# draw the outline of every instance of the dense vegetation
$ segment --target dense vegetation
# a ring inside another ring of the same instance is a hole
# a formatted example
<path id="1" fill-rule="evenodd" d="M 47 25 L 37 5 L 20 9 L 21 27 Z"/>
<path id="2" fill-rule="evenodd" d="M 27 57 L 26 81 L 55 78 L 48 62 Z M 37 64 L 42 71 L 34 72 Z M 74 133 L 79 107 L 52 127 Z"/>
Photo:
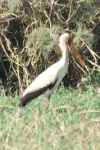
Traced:
<path id="1" fill-rule="evenodd" d="M 74 38 L 74 41 L 79 52 L 80 53 L 85 64 L 85 69 L 83 70 L 79 65 L 75 57 L 71 53 L 70 55 L 69 68 L 70 66 L 69 74 L 64 79 L 64 85 L 70 86 L 68 85 L 76 86 L 81 76 L 81 74 L 85 74 L 85 77 L 92 74 L 96 70 L 97 72 L 99 67 L 100 61 L 99 63 L 100 56 L 99 52 L 100 48 L 99 44 L 100 42 L 100 13 L 99 6 L 100 2 L 97 0 L 91 1 L 93 0 L 75 0 L 51 1 L 47 0 L 43 1 L 37 0 L 39 1 L 27 0 L 1 0 L 0 3 L 0 78 L 5 89 L 7 93 L 13 93 L 17 90 L 21 93 L 25 87 L 39 74 L 49 66 L 58 60 L 61 56 L 59 45 L 59 37 L 62 33 L 67 32 Z"/>
<path id="2" fill-rule="evenodd" d="M 100 11 L 100 4 L 99 0 L 42 0 L 1 0 L 0 3 L 0 149 L 3 150 L 9 149 L 14 150 L 55 150 L 53 149 L 62 150 L 100 150 L 100 75 Z M 62 57 L 59 45 L 59 38 L 61 34 L 67 32 L 73 37 L 76 46 L 85 64 L 85 68 L 82 68 L 75 57 L 70 50 L 69 69 L 69 73 L 65 76 L 62 84 L 60 88 L 52 94 L 49 109 L 47 113 L 43 115 L 44 97 L 43 95 L 33 101 L 20 111 L 18 106 L 19 104 L 19 98 L 22 94 L 23 89 L 39 74 Z"/>

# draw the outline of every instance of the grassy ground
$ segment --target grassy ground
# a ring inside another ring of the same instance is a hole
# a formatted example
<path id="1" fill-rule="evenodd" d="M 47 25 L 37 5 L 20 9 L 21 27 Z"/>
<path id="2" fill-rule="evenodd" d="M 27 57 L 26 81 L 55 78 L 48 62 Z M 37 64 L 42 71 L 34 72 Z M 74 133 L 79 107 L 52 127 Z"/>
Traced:
<path id="1" fill-rule="evenodd" d="M 2 90 L 1 92 L 0 101 L 0 146 L 2 150 L 10 149 L 13 150 L 100 150 L 100 94 L 98 90 L 98 86 L 95 84 L 86 84 L 82 90 L 76 89 L 64 89 L 63 84 L 58 91 L 56 91 L 52 94 L 50 103 L 49 110 L 44 116 L 43 113 L 43 109 L 45 97 L 43 95 L 33 101 L 20 111 L 18 107 L 19 102 L 19 98 L 17 95 L 13 98 L 9 96 L 7 98 Z"/>

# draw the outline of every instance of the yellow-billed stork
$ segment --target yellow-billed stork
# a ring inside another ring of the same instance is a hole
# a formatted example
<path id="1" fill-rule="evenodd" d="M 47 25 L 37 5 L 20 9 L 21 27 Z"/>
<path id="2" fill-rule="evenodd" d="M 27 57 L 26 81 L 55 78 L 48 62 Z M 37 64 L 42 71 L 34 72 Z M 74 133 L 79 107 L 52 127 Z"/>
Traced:
<path id="1" fill-rule="evenodd" d="M 47 69 L 36 78 L 27 89 L 23 92 L 23 96 L 22 97 L 19 105 L 20 107 L 24 107 L 28 102 L 44 93 L 46 97 L 44 108 L 44 110 L 43 112 L 45 113 L 48 100 L 50 101 L 50 97 L 52 92 L 56 89 L 61 82 L 66 73 L 68 73 L 68 62 L 69 56 L 68 45 L 69 45 L 73 52 L 78 57 L 80 64 L 84 67 L 83 61 L 82 60 L 74 45 L 72 38 L 68 33 L 64 33 L 66 34 L 61 35 L 60 40 L 60 46 L 63 52 L 62 54 L 62 58 L 58 62 L 54 64 L 50 67 Z"/>

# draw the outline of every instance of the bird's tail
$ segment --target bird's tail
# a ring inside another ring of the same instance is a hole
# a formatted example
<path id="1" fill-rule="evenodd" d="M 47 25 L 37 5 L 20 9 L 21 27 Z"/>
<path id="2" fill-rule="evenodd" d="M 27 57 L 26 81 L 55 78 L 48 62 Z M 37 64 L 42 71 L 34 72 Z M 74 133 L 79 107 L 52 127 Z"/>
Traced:
<path id="1" fill-rule="evenodd" d="M 46 91 L 48 87 L 46 87 L 48 86 L 44 87 L 35 91 L 28 93 L 27 93 L 21 98 L 20 102 L 19 107 L 22 107 L 27 106 L 25 105 L 29 102 L 33 99 L 34 99 L 42 94 Z"/>

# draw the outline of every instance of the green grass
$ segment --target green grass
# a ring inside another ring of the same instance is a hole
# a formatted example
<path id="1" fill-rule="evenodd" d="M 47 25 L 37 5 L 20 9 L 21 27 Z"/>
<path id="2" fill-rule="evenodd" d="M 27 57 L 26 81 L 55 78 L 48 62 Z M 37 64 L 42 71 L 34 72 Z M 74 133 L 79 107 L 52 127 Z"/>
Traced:
<path id="1" fill-rule="evenodd" d="M 45 98 L 43 95 L 33 101 L 19 111 L 19 98 L 17 95 L 13 98 L 9 96 L 5 97 L 4 91 L 1 91 L 0 95 L 0 144 L 1 150 L 11 149 L 12 150 L 99 150 L 100 148 L 100 94 L 98 90 L 99 87 L 94 84 L 86 84 L 83 90 L 68 88 L 70 89 L 64 89 L 63 84 L 58 91 L 56 91 L 52 94 L 48 112 L 43 116 L 43 110 Z"/>

